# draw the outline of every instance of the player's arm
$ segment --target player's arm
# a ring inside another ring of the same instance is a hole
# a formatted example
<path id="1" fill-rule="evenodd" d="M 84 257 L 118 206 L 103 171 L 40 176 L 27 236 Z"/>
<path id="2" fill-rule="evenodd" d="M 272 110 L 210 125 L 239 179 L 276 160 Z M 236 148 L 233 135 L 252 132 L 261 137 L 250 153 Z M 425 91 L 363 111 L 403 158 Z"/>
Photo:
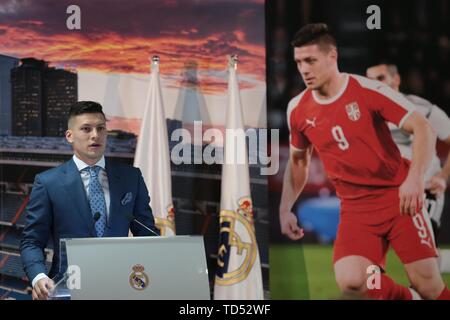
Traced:
<path id="1" fill-rule="evenodd" d="M 448 146 L 450 146 L 450 120 L 446 113 L 442 109 L 435 105 L 431 109 L 428 119 L 431 124 L 436 131 L 438 139 L 443 142 Z M 443 165 L 443 169 L 428 180 L 425 187 L 433 193 L 436 194 L 442 193 L 445 191 L 447 183 L 450 177 L 450 150 Z"/>
<path id="2" fill-rule="evenodd" d="M 443 168 L 440 173 L 440 175 L 444 178 L 447 183 L 450 177 L 450 148 Z M 445 141 L 446 145 L 450 147 L 450 137 L 449 135 Z"/>
<path id="3" fill-rule="evenodd" d="M 449 152 L 446 158 L 446 160 L 442 169 L 442 170 L 437 173 L 432 177 L 430 179 L 426 184 L 426 188 L 430 190 L 432 194 L 440 194 L 444 192 L 446 188 L 448 180 L 449 180 L 450 176 L 450 149 L 449 147 Z M 444 141 L 444 143 L 448 146 L 450 146 L 450 136 L 448 136 Z"/>
<path id="4" fill-rule="evenodd" d="M 402 129 L 412 134 L 413 134 L 412 151 L 412 159 L 410 168 L 407 177 L 400 187 L 400 212 L 403 214 L 413 215 L 422 209 L 424 188 L 424 176 L 427 169 L 430 164 L 435 147 L 436 139 L 436 135 L 433 129 L 427 120 L 418 113 L 414 111 L 403 121 Z"/>
<path id="5" fill-rule="evenodd" d="M 366 85 L 369 89 L 367 93 L 370 108 L 378 114 L 385 120 L 393 123 L 408 133 L 413 134 L 412 153 L 412 160 L 407 177 L 400 187 L 399 193 L 401 214 L 406 214 L 413 215 L 417 212 L 422 209 L 424 192 L 424 176 L 434 153 L 436 139 L 436 135 L 430 123 L 421 115 L 415 110 L 415 105 L 398 92 L 388 87 L 377 82 L 366 81 Z"/>
<path id="6" fill-rule="evenodd" d="M 309 166 L 311 159 L 312 147 L 311 145 L 302 150 L 297 149 L 291 146 L 290 149 L 290 156 L 284 174 L 282 192 L 279 212 L 280 216 L 280 224 L 282 233 L 294 241 L 302 238 L 304 234 L 302 229 L 298 225 L 297 217 L 291 211 L 296 200 L 302 191 L 308 179 Z"/>

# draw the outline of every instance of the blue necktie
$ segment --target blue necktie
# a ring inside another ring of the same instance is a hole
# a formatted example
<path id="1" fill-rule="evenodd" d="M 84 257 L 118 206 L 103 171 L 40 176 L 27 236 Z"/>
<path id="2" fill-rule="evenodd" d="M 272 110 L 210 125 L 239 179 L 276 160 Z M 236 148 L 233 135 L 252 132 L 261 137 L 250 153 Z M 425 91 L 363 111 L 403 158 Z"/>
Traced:
<path id="1" fill-rule="evenodd" d="M 104 233 L 106 226 L 106 203 L 102 187 L 99 181 L 98 175 L 101 168 L 98 166 L 88 167 L 90 176 L 89 185 L 89 199 L 91 210 L 93 217 L 97 212 L 100 214 L 100 218 L 96 221 L 95 226 L 97 237 L 102 237 Z"/>

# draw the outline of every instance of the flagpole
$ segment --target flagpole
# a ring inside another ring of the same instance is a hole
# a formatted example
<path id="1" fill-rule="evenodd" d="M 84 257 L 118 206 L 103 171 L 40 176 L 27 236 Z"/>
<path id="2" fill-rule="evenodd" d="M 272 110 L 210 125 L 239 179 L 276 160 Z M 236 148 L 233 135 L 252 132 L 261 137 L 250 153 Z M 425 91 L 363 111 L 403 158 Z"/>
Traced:
<path id="1" fill-rule="evenodd" d="M 234 54 L 229 57 L 229 67 L 234 68 L 232 69 L 237 70 L 238 59 L 238 55 L 236 54 Z"/>
<path id="2" fill-rule="evenodd" d="M 157 55 L 153 55 L 151 59 L 151 69 L 150 71 L 152 72 L 157 71 L 155 72 L 159 72 L 160 57 Z"/>
<path id="3" fill-rule="evenodd" d="M 228 88 L 228 98 L 225 123 L 226 131 L 224 146 L 224 163 L 222 164 L 221 199 L 219 219 L 220 231 L 217 264 L 214 291 L 214 300 L 244 300 L 248 299 L 255 300 L 264 299 L 263 292 L 261 268 L 254 224 L 253 204 L 252 204 L 249 172 L 242 106 L 237 75 L 238 56 L 234 54 L 228 57 L 228 69 L 229 73 Z M 236 134 L 241 142 L 236 144 L 232 143 Z M 244 161 L 238 161 L 237 157 L 243 157 Z M 231 139 L 227 137 L 229 131 Z"/>
<path id="4" fill-rule="evenodd" d="M 144 108 L 144 114 L 142 119 L 140 132 L 136 148 L 134 166 L 140 168 L 143 178 L 148 188 L 150 199 L 150 206 L 152 210 L 156 225 L 160 231 L 161 235 L 166 236 L 175 235 L 175 214 L 172 201 L 170 158 L 166 120 L 162 93 L 159 74 L 160 57 L 156 54 L 148 58 L 150 65 L 150 80 Z"/>

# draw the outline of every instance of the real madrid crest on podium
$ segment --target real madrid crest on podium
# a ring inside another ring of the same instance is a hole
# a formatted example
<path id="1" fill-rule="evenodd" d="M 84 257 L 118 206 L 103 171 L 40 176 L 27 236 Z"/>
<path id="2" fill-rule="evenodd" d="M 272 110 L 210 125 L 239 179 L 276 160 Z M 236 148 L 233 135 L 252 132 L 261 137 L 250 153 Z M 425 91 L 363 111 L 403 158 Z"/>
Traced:
<path id="1" fill-rule="evenodd" d="M 130 275 L 129 280 L 131 287 L 137 290 L 143 290 L 147 288 L 149 284 L 149 279 L 148 275 L 144 272 L 145 269 L 143 265 L 137 264 L 132 267 L 133 272 Z"/>

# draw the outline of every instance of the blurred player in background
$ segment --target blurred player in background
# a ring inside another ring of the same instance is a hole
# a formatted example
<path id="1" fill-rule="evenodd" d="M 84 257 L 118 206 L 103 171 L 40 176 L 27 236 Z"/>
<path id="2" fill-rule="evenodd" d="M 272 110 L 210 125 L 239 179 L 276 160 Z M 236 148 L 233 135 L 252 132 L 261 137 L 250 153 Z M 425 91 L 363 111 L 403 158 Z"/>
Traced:
<path id="1" fill-rule="evenodd" d="M 341 201 L 340 222 L 334 248 L 333 262 L 337 284 L 343 293 L 358 294 L 374 299 L 413 299 L 412 292 L 407 288 L 399 285 L 384 274 L 380 274 L 381 285 L 372 289 L 367 282 L 368 270 L 383 263 L 390 244 L 404 265 L 413 288 L 425 299 L 450 299 L 450 292 L 446 287 L 438 270 L 437 255 L 428 215 L 422 211 L 424 192 L 424 174 L 429 165 L 434 148 L 436 136 L 427 120 L 414 110 L 414 105 L 397 92 L 382 83 L 359 76 L 340 73 L 337 66 L 338 53 L 335 40 L 325 24 L 310 24 L 303 27 L 295 36 L 293 42 L 295 62 L 307 88 L 289 103 L 287 113 L 290 132 L 290 164 L 285 171 L 280 209 L 280 221 L 282 233 L 294 240 L 302 238 L 304 233 L 291 209 L 307 181 L 309 165 L 313 146 L 320 157 Z M 392 139 L 386 121 L 392 122 L 407 132 L 414 133 L 412 162 L 402 158 Z"/>
<path id="2" fill-rule="evenodd" d="M 450 174 L 450 153 L 447 157 L 442 168 L 435 149 L 433 153 L 431 164 L 425 174 L 426 201 L 425 204 L 431 219 L 435 240 L 437 240 L 441 223 L 445 197 L 445 191 Z M 417 96 L 403 94 L 403 96 L 415 105 L 415 110 L 424 116 L 430 123 L 437 134 L 437 138 L 449 146 L 450 146 L 450 120 L 445 112 L 438 107 L 427 100 Z M 393 64 L 379 64 L 368 68 L 366 72 L 367 77 L 371 79 L 380 81 L 386 84 L 394 90 L 399 91 L 401 80 L 397 66 Z M 394 141 L 397 145 L 403 157 L 411 160 L 412 154 L 412 137 L 406 132 L 389 122 L 388 126 L 391 131 Z M 450 272 L 450 257 L 450 250 L 440 250 L 440 272 Z"/>

